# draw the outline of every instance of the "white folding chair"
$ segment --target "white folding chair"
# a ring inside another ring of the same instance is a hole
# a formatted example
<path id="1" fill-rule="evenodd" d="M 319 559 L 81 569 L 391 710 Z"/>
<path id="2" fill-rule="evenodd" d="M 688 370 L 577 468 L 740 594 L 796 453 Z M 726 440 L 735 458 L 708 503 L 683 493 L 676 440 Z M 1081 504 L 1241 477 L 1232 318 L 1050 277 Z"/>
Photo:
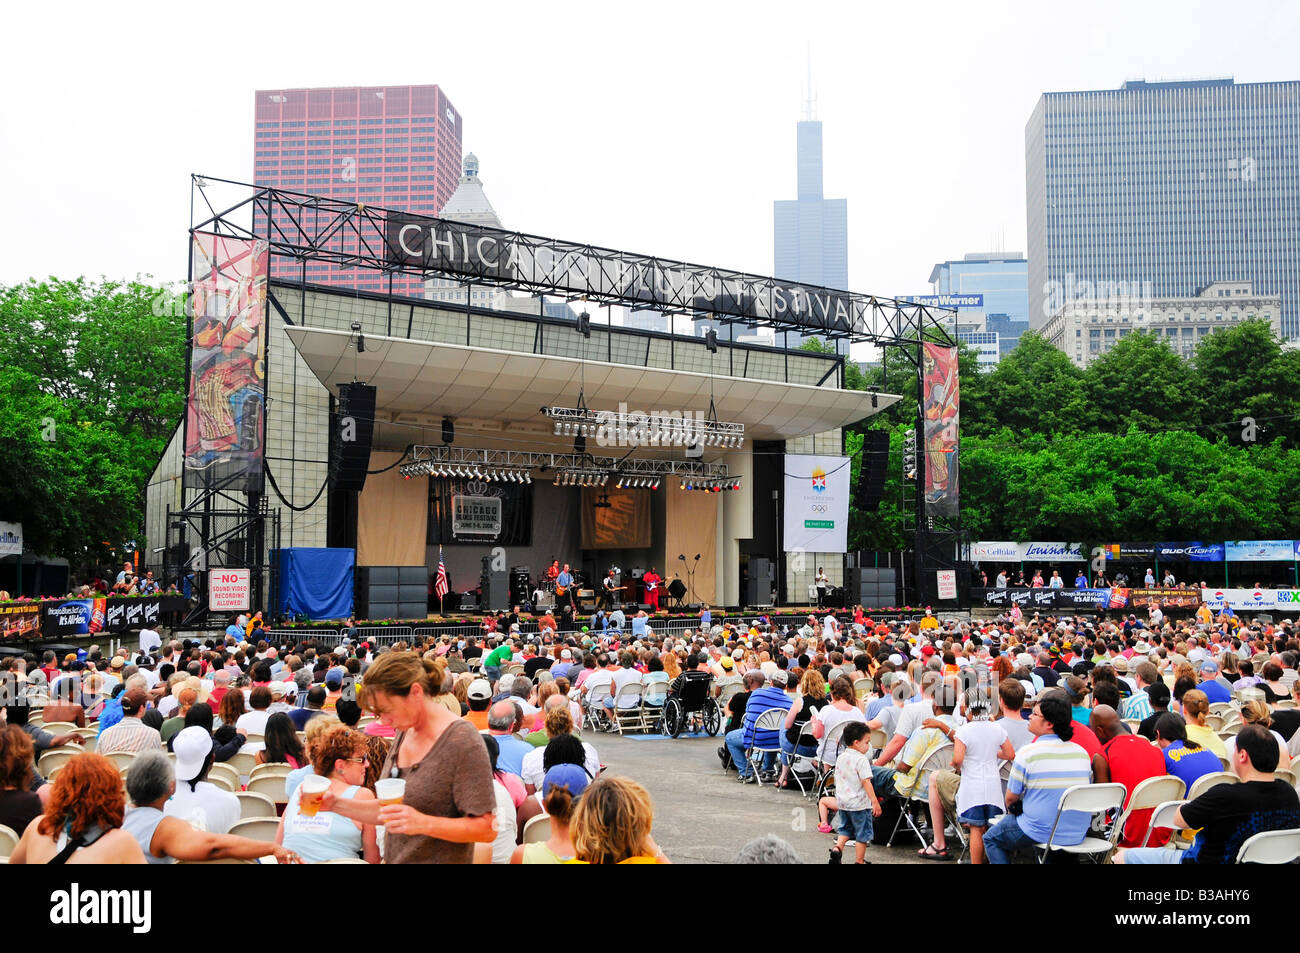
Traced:
<path id="1" fill-rule="evenodd" d="M 42 753 L 37 763 L 37 769 L 41 776 L 50 782 L 68 762 L 82 753 L 80 747 L 67 746 L 59 748 L 51 748 Z"/>
<path id="2" fill-rule="evenodd" d="M 543 814 L 534 817 L 527 821 L 522 832 L 522 844 L 545 842 L 550 839 L 551 833 L 550 817 Z"/>
<path id="3" fill-rule="evenodd" d="M 632 728 L 640 728 L 643 722 L 642 705 L 644 687 L 641 683 L 637 682 L 623 685 L 614 697 L 613 726 L 621 736 L 624 732 L 625 727 Z"/>
<path id="4" fill-rule="evenodd" d="M 818 741 L 813 733 L 813 724 L 811 718 L 802 725 L 793 750 L 788 756 L 788 778 L 793 778 L 804 797 L 815 786 L 817 778 L 817 764 L 815 751 Z M 798 748 L 814 747 L 814 755 L 800 755 Z"/>
<path id="5" fill-rule="evenodd" d="M 1234 774 L 1225 771 L 1207 774 L 1197 779 L 1187 793 L 1187 800 L 1194 800 L 1212 787 L 1219 784 L 1232 784 L 1239 783 L 1239 778 Z"/>
<path id="6" fill-rule="evenodd" d="M 910 795 L 897 795 L 902 802 L 899 815 L 886 846 L 892 846 L 893 839 L 904 821 L 925 847 L 927 842 L 912 814 L 913 806 L 919 803 L 928 810 L 928 783 L 931 772 L 951 766 L 955 746 L 950 741 L 933 750 L 926 756 L 917 769 L 917 786 Z"/>
<path id="7" fill-rule="evenodd" d="M 1171 846 L 1185 847 L 1181 838 L 1176 835 L 1183 829 L 1175 824 L 1174 819 L 1180 808 L 1188 802 L 1184 800 L 1170 800 L 1157 805 L 1153 811 L 1144 840 L 1141 846 L 1148 847 L 1153 831 L 1163 828 L 1168 828 L 1173 832 L 1169 842 Z"/>
<path id="8" fill-rule="evenodd" d="M 1250 837 L 1242 844 L 1234 863 L 1287 864 L 1300 858 L 1300 830 L 1292 829 L 1260 832 Z"/>
<path id="9" fill-rule="evenodd" d="M 583 702 L 587 723 L 587 727 L 594 731 L 604 731 L 606 725 L 612 723 L 606 716 L 606 710 L 603 704 L 604 700 L 611 697 L 612 681 L 605 678 L 598 682 L 584 686 L 584 698 Z"/>
<path id="10" fill-rule="evenodd" d="M 1096 858 L 1110 853 L 1113 834 L 1109 828 L 1103 829 L 1103 836 L 1086 835 L 1078 844 L 1059 844 L 1055 839 L 1062 816 L 1067 812 L 1081 812 L 1093 815 L 1115 812 L 1115 824 L 1127 793 L 1123 783 L 1075 785 L 1065 789 L 1061 797 L 1049 837 L 1046 842 L 1036 844 L 1039 864 L 1045 863 L 1047 856 L 1054 850 Z"/>
<path id="11" fill-rule="evenodd" d="M 761 786 L 762 780 L 760 768 L 765 754 L 775 752 L 778 756 L 781 752 L 779 737 L 784 728 L 784 722 L 788 710 L 780 708 L 771 708 L 760 713 L 755 720 L 753 728 L 754 742 L 747 752 L 746 756 L 757 783 Z M 758 734 L 769 732 L 775 733 L 776 739 L 774 746 L 759 747 L 757 743 Z"/>
<path id="12" fill-rule="evenodd" d="M 281 775 L 268 774 L 250 778 L 245 790 L 262 794 L 271 799 L 278 807 L 288 803 L 285 777 Z"/>
<path id="13" fill-rule="evenodd" d="M 17 832 L 5 825 L 0 825 L 0 857 L 4 858 L 8 858 L 16 847 L 20 838 Z"/>
<path id="14" fill-rule="evenodd" d="M 226 762 L 216 762 L 209 769 L 207 780 L 213 783 L 222 785 L 232 791 L 239 791 L 241 784 L 240 772 Z"/>
<path id="15" fill-rule="evenodd" d="M 279 827 L 279 821 L 275 818 L 254 817 L 236 821 L 230 828 L 227 833 L 266 842 L 273 842 Z"/>
<path id="16" fill-rule="evenodd" d="M 276 804 L 269 796 L 255 791 L 236 791 L 235 795 L 239 801 L 241 812 L 241 819 L 258 818 L 277 818 Z"/>
<path id="17" fill-rule="evenodd" d="M 864 676 L 856 679 L 853 683 L 854 692 L 856 699 L 860 702 L 870 694 L 874 689 L 875 685 L 873 679 Z"/>
<path id="18" fill-rule="evenodd" d="M 648 732 L 654 731 L 663 714 L 663 707 L 667 698 L 670 685 L 669 681 L 654 681 L 644 686 L 641 703 L 641 729 Z"/>
<path id="19" fill-rule="evenodd" d="M 265 763 L 263 764 L 255 765 L 249 774 L 249 778 L 250 782 L 255 779 L 261 777 L 285 777 L 294 769 L 286 763 Z"/>
<path id="20" fill-rule="evenodd" d="M 1128 803 L 1113 829 L 1111 841 L 1112 850 L 1117 847 L 1130 818 L 1136 812 L 1149 809 L 1153 809 L 1166 802 L 1178 801 L 1184 797 L 1186 787 L 1183 780 L 1170 774 L 1148 778 L 1136 785 L 1128 799 Z M 1150 836 L 1150 821 L 1144 838 L 1149 842 Z"/>

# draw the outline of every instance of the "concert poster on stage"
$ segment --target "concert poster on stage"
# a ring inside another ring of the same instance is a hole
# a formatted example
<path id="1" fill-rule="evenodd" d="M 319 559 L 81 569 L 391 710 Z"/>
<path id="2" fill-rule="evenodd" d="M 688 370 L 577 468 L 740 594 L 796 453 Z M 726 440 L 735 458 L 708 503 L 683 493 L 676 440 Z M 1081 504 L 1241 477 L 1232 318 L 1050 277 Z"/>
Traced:
<path id="1" fill-rule="evenodd" d="M 923 344 L 923 413 L 924 419 L 925 503 L 928 514 L 956 518 L 959 514 L 958 452 L 959 406 L 958 349 L 928 343 Z"/>
<path id="2" fill-rule="evenodd" d="M 184 482 L 187 488 L 231 486 L 249 493 L 263 492 L 264 416 L 266 388 L 266 298 L 269 255 L 267 241 L 242 239 L 195 232 L 192 243 L 192 278 L 189 304 L 192 326 L 189 382 L 185 424 Z"/>

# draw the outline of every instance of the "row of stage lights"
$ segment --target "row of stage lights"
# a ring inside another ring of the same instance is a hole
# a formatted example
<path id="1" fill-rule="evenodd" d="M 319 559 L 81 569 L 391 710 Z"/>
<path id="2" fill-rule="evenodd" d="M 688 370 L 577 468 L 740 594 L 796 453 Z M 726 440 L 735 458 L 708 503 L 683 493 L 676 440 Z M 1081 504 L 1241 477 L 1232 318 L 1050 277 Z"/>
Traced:
<path id="1" fill-rule="evenodd" d="M 733 478 L 721 480 L 694 480 L 687 478 L 680 481 L 679 490 L 693 490 L 711 492 L 736 491 L 741 490 L 741 482 L 739 478 Z"/>
<path id="2" fill-rule="evenodd" d="M 440 465 L 427 461 L 402 465 L 399 471 L 405 480 L 420 476 L 429 476 L 471 479 L 493 482 L 528 484 L 533 482 L 531 473 L 525 470 L 470 466 L 456 466 Z"/>
<path id="3" fill-rule="evenodd" d="M 554 485 L 561 486 L 602 487 L 608 483 L 609 473 L 597 471 L 586 471 L 560 470 L 555 474 Z"/>
<path id="4" fill-rule="evenodd" d="M 637 444 L 655 444 L 661 446 L 705 446 L 735 448 L 743 446 L 744 439 L 743 434 L 715 432 L 707 428 L 676 428 L 636 427 L 621 429 L 605 427 L 606 432 L 616 433 L 618 441 Z M 556 420 L 554 426 L 554 436 L 580 436 L 586 438 L 596 438 L 600 433 L 603 425 Z"/>
<path id="5" fill-rule="evenodd" d="M 620 489 L 635 488 L 645 488 L 655 490 L 659 489 L 661 484 L 661 478 L 657 477 L 620 477 L 615 486 Z"/>

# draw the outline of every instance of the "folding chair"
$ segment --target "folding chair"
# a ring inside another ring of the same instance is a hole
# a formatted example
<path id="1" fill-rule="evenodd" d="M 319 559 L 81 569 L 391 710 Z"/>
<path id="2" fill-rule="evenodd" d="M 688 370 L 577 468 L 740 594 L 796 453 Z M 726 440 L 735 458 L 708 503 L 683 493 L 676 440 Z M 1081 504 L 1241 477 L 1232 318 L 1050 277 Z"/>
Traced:
<path id="1" fill-rule="evenodd" d="M 722 689 L 717 699 L 717 703 L 720 711 L 725 711 L 726 706 L 732 698 L 743 690 L 743 684 L 729 684 Z"/>
<path id="2" fill-rule="evenodd" d="M 1287 864 L 1300 858 L 1300 829 L 1261 832 L 1250 837 L 1242 844 L 1234 863 Z"/>
<path id="3" fill-rule="evenodd" d="M 277 818 L 276 804 L 270 796 L 254 791 L 235 791 L 235 795 L 239 801 L 241 813 L 241 819 L 258 818 Z"/>
<path id="4" fill-rule="evenodd" d="M 1288 785 L 1294 788 L 1297 784 L 1297 775 L 1295 770 L 1291 769 L 1278 769 L 1273 773 L 1277 779 L 1286 781 Z"/>
<path id="5" fill-rule="evenodd" d="M 79 747 L 68 746 L 60 748 L 51 748 L 42 753 L 37 763 L 37 768 L 40 775 L 48 781 L 52 781 L 57 774 L 68 762 L 82 753 Z"/>
<path id="6" fill-rule="evenodd" d="M 255 754 L 243 751 L 239 751 L 229 758 L 225 763 L 236 771 L 242 781 L 244 778 L 248 777 L 256 766 Z"/>
<path id="7" fill-rule="evenodd" d="M 255 779 L 262 777 L 274 776 L 283 778 L 289 774 L 293 769 L 286 763 L 265 763 L 254 766 L 249 775 L 250 782 Z"/>
<path id="8" fill-rule="evenodd" d="M 275 818 L 266 818 L 258 817 L 238 820 L 230 828 L 227 833 L 266 842 L 273 842 L 279 827 L 279 820 Z"/>
<path id="9" fill-rule="evenodd" d="M 114 752 L 106 755 L 120 771 L 128 770 L 137 755 L 133 752 Z"/>
<path id="10" fill-rule="evenodd" d="M 860 702 L 870 694 L 875 689 L 874 680 L 869 677 L 861 677 L 856 679 L 853 683 L 854 692 L 856 699 Z"/>
<path id="11" fill-rule="evenodd" d="M 1152 833 L 1155 829 L 1168 828 L 1176 835 L 1181 829 L 1174 822 L 1174 818 L 1180 808 L 1188 802 L 1184 800 L 1170 800 L 1157 805 L 1153 811 L 1146 835 L 1141 846 L 1148 847 Z M 1183 849 L 1187 845 L 1179 838 L 1171 835 L 1169 844 Z"/>
<path id="12" fill-rule="evenodd" d="M 1225 771 L 1204 775 L 1196 780 L 1187 793 L 1187 800 L 1194 800 L 1207 790 L 1219 784 L 1232 784 L 1239 783 L 1239 778 L 1234 774 Z"/>
<path id="13" fill-rule="evenodd" d="M 277 807 L 277 814 L 288 801 L 285 779 L 283 775 L 266 774 L 250 778 L 245 790 L 262 794 L 271 799 Z"/>
<path id="14" fill-rule="evenodd" d="M 592 731 L 604 731 L 609 721 L 606 717 L 605 710 L 603 703 L 604 699 L 611 697 L 612 681 L 606 680 L 600 681 L 583 687 L 585 692 L 583 702 L 587 724 Z"/>
<path id="15" fill-rule="evenodd" d="M 644 687 L 640 682 L 623 685 L 614 697 L 613 726 L 621 736 L 624 732 L 625 726 L 636 729 L 641 727 L 643 721 L 642 704 Z M 636 704 L 628 705 L 624 704 L 633 700 Z"/>
<path id="16" fill-rule="evenodd" d="M 526 844 L 548 841 L 551 835 L 551 827 L 549 815 L 537 815 L 525 823 L 521 843 Z"/>
<path id="17" fill-rule="evenodd" d="M 886 846 L 892 847 L 893 840 L 904 821 L 924 847 L 927 842 L 915 820 L 912 812 L 916 804 L 921 804 L 928 812 L 928 783 L 930 775 L 934 770 L 946 768 L 951 765 L 955 746 L 950 742 L 944 744 L 930 752 L 917 768 L 917 786 L 910 795 L 894 795 L 901 800 L 899 816 Z"/>
<path id="18" fill-rule="evenodd" d="M 207 779 L 210 782 L 223 785 L 232 791 L 239 791 L 241 784 L 241 779 L 238 770 L 224 762 L 217 762 L 210 767 Z"/>
<path id="19" fill-rule="evenodd" d="M 845 728 L 852 722 L 844 721 L 838 723 L 821 738 L 815 763 L 818 771 L 817 783 L 812 790 L 812 799 L 816 802 L 833 787 L 834 761 L 827 761 L 827 752 L 833 754 L 836 760 L 843 747 L 842 736 Z"/>
<path id="20" fill-rule="evenodd" d="M 805 797 L 811 789 L 815 787 L 817 778 L 817 762 L 815 754 L 811 756 L 798 754 L 798 749 L 802 747 L 816 747 L 818 741 L 813 733 L 811 718 L 802 725 L 795 743 L 795 750 L 788 755 L 788 777 L 792 777 Z M 805 779 L 809 782 L 806 788 Z"/>
<path id="21" fill-rule="evenodd" d="M 746 753 L 746 757 L 754 774 L 756 782 L 761 786 L 762 782 L 760 767 L 765 753 L 774 752 L 779 756 L 780 752 L 779 735 L 784 729 L 784 724 L 788 711 L 781 708 L 771 708 L 760 713 L 754 723 L 753 732 L 755 742 Z M 757 739 L 760 732 L 774 732 L 778 737 L 774 747 L 757 747 Z"/>
<path id="22" fill-rule="evenodd" d="M 670 685 L 669 681 L 655 681 L 644 686 L 641 702 L 641 729 L 647 732 L 655 731 L 663 714 L 663 708 L 668 695 Z"/>
<path id="23" fill-rule="evenodd" d="M 1035 848 L 1041 852 L 1037 859 L 1040 864 L 1044 863 L 1052 850 L 1094 857 L 1109 855 L 1112 844 L 1113 830 L 1104 828 L 1102 837 L 1086 835 L 1080 843 L 1069 845 L 1055 843 L 1055 839 L 1061 818 L 1068 811 L 1083 812 L 1093 815 L 1115 812 L 1116 817 L 1112 824 L 1116 823 L 1127 793 L 1124 785 L 1116 783 L 1075 785 L 1065 789 L 1062 795 L 1049 837 L 1046 842 L 1036 844 Z"/>
<path id="24" fill-rule="evenodd" d="M 1128 799 L 1128 803 L 1112 830 L 1111 845 L 1111 855 L 1118 845 L 1131 815 L 1138 811 L 1157 808 L 1162 803 L 1183 799 L 1186 787 L 1182 779 L 1169 775 L 1150 777 L 1136 785 Z M 1144 842 L 1149 842 L 1151 835 L 1151 829 L 1149 820 Z"/>
<path id="25" fill-rule="evenodd" d="M 41 727 L 45 730 L 56 735 L 72 733 L 77 731 L 77 727 L 74 723 L 68 722 L 57 721 L 44 724 Z"/>
<path id="26" fill-rule="evenodd" d="M 0 858 L 8 858 L 16 847 L 20 839 L 19 835 L 12 829 L 4 825 L 0 825 Z"/>

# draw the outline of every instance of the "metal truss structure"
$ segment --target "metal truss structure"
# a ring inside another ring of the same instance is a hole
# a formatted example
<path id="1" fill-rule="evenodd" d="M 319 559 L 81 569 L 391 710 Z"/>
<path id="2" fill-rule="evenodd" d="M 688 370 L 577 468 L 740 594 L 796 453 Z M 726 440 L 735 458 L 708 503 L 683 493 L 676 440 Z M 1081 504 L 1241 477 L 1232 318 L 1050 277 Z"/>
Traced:
<path id="1" fill-rule="evenodd" d="M 523 482 L 532 482 L 534 470 L 539 475 L 564 472 L 590 474 L 617 479 L 644 480 L 648 483 L 652 478 L 724 482 L 728 480 L 727 465 L 688 460 L 599 457 L 583 453 L 554 453 L 479 449 L 445 446 L 413 446 L 410 451 L 412 461 L 399 467 L 404 476 L 427 475 L 448 476 L 516 482 L 509 474 L 527 475 Z"/>
<path id="2" fill-rule="evenodd" d="M 301 262 L 316 261 L 426 278 L 444 277 L 486 286 L 561 295 L 590 302 L 716 319 L 719 323 L 743 325 L 907 350 L 925 338 L 953 346 L 955 341 L 940 318 L 951 310 L 896 299 L 783 281 L 779 279 L 407 213 L 340 199 L 198 175 L 193 177 L 198 197 L 210 213 L 197 215 L 191 230 L 267 240 L 272 255 Z M 247 190 L 244 199 L 220 210 L 210 204 L 204 188 L 212 182 Z"/>

